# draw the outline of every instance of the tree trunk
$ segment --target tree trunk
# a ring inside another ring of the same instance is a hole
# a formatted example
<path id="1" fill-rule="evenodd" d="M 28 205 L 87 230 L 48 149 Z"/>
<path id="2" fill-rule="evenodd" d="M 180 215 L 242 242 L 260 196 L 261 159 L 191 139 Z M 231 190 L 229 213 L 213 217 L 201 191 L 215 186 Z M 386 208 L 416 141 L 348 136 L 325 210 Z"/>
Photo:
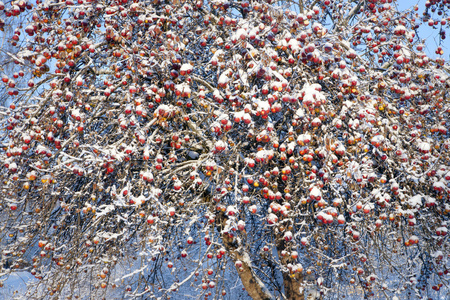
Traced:
<path id="1" fill-rule="evenodd" d="M 248 293 L 250 297 L 254 300 L 275 300 L 275 298 L 269 291 L 262 281 L 258 277 L 255 273 L 252 267 L 250 257 L 247 252 L 243 249 L 242 245 L 239 244 L 236 239 L 231 238 L 226 234 L 222 234 L 222 240 L 224 245 L 230 255 L 231 259 L 236 263 L 236 261 L 242 261 L 242 267 L 235 266 L 238 274 L 244 287 Z M 219 227 L 219 230 L 224 227 L 226 222 L 227 218 L 222 212 L 217 216 L 216 223 Z"/>
<path id="2" fill-rule="evenodd" d="M 287 272 L 283 272 L 283 279 L 285 294 L 286 298 L 290 300 L 304 300 L 304 296 L 303 292 L 300 291 L 301 288 L 302 278 L 301 274 L 295 273 L 297 274 L 292 274 L 292 275 Z"/>
<path id="3" fill-rule="evenodd" d="M 303 289 L 301 285 L 303 281 L 303 277 L 301 273 L 296 272 L 291 274 L 290 270 L 282 270 L 283 281 L 285 294 L 286 298 L 290 300 L 305 300 L 304 296 Z M 284 256 L 281 255 L 281 251 L 286 250 L 286 243 L 282 237 L 278 237 L 277 248 L 278 255 L 282 265 L 285 266 L 289 264 L 295 264 L 291 257 L 286 255 Z"/>
<path id="4" fill-rule="evenodd" d="M 242 261 L 242 267 L 236 267 L 237 271 L 242 283 L 249 295 L 253 300 L 275 300 L 275 299 L 268 290 L 263 283 L 254 272 L 251 266 L 249 258 L 250 258 L 246 252 L 242 255 L 243 254 L 238 254 L 236 250 L 231 252 L 235 254 L 235 261 L 239 260 Z"/>

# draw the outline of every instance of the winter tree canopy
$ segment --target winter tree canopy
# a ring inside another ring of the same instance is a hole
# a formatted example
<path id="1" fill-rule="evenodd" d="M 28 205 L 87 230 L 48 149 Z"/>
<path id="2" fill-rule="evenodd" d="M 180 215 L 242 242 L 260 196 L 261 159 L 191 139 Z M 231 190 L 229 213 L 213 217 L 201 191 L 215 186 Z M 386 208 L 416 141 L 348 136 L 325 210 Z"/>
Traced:
<path id="1" fill-rule="evenodd" d="M 0 107 L 0 192 L 0 282 L 15 272 L 29 272 L 37 279 L 28 283 L 28 299 L 304 299 L 313 293 L 325 299 L 361 298 L 388 299 L 449 299 L 450 154 L 449 118 L 450 70 L 444 55 L 450 8 L 449 0 L 431 0 L 402 11 L 393 0 L 305 0 L 273 2 L 269 0 L 236 1 L 218 0 L 49 0 L 32 2 L 17 0 L 0 3 L 0 28 L 16 23 L 1 54 L 14 70 L 2 68 L 1 91 L 7 104 Z M 422 26 L 434 30 L 438 47 L 421 39 L 417 31 Z M 22 25 L 12 21 L 20 16 Z"/>

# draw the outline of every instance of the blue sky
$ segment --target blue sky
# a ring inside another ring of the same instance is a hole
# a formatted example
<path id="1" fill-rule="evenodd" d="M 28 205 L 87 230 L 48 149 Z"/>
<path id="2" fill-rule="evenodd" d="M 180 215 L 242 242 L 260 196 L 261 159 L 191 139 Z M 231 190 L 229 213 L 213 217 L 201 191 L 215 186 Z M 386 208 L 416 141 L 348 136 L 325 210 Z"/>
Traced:
<path id="1" fill-rule="evenodd" d="M 425 40 L 425 45 L 426 47 L 425 51 L 428 56 L 433 58 L 437 56 L 435 53 L 436 48 L 439 46 L 439 29 L 434 29 L 426 24 L 422 24 L 418 31 L 418 37 L 423 40 Z M 397 4 L 400 11 L 405 10 L 417 4 L 419 8 L 418 12 L 421 17 L 425 7 L 426 0 L 398 0 Z M 442 41 L 440 45 L 444 51 L 444 57 L 446 61 L 450 61 L 450 28 L 448 28 L 445 30 L 447 34 L 446 39 Z M 430 16 L 435 20 L 441 21 L 439 20 L 443 17 L 437 15 L 437 13 L 435 13 Z"/>

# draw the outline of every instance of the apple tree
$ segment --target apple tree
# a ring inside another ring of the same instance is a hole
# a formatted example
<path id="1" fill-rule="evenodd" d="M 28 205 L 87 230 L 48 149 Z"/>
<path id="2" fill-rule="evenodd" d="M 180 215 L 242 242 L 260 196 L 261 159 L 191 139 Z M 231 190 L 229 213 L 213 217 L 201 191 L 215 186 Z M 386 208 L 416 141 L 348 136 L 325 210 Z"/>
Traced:
<path id="1" fill-rule="evenodd" d="M 27 80 L 17 81 L 7 72 L 2 75 L 2 87 L 8 94 L 8 105 L 0 107 L 0 155 L 1 281 L 15 271 L 28 271 L 37 279 L 29 283 L 29 297 L 56 299 L 110 299 L 114 297 L 152 299 L 232 299 L 304 299 L 311 294 L 325 299 L 362 298 L 444 299 L 449 296 L 450 156 L 449 115 L 450 69 L 444 55 L 449 1 L 433 1 L 401 11 L 394 0 L 306 0 L 274 2 L 270 0 L 235 1 L 221 0 L 54 0 L 30 2 L 19 0 L 0 4 L 2 23 L 22 15 L 26 21 L 15 29 L 9 45 L 18 51 L 5 53 Z M 439 45 L 429 57 L 424 50 L 427 44 L 415 32 L 421 26 L 435 27 Z"/>

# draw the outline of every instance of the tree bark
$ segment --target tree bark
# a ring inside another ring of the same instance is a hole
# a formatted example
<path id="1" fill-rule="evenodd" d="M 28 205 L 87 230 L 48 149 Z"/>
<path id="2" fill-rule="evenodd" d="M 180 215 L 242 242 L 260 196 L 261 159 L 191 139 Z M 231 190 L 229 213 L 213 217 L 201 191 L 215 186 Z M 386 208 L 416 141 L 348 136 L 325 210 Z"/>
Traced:
<path id="1" fill-rule="evenodd" d="M 300 292 L 302 280 L 302 276 L 301 275 L 297 273 L 292 275 L 287 272 L 283 272 L 283 280 L 286 298 L 290 300 L 304 300 L 304 294 Z"/>
<path id="2" fill-rule="evenodd" d="M 250 297 L 254 300 L 275 300 L 275 298 L 269 291 L 262 281 L 258 277 L 255 273 L 252 267 L 250 257 L 247 252 L 243 248 L 241 244 L 240 246 L 236 239 L 230 237 L 226 234 L 222 234 L 222 240 L 224 245 L 230 255 L 231 259 L 236 263 L 236 261 L 242 261 L 242 267 L 235 266 L 238 274 L 244 287 L 248 293 Z M 216 224 L 220 226 L 219 228 L 224 228 L 227 218 L 223 213 L 220 213 L 216 220 L 218 220 Z"/>
<path id="3" fill-rule="evenodd" d="M 237 271 L 242 283 L 249 295 L 253 300 L 275 300 L 275 298 L 268 290 L 263 283 L 254 272 L 251 266 L 248 254 L 245 251 L 243 254 L 239 254 L 237 250 L 231 251 L 234 255 L 234 259 L 235 263 L 238 260 L 242 261 L 242 267 L 236 267 Z"/>
<path id="4" fill-rule="evenodd" d="M 302 274 L 297 272 L 291 274 L 290 270 L 282 270 L 283 281 L 285 294 L 286 298 L 290 300 L 305 300 L 302 286 L 303 278 Z M 292 264 L 296 263 L 288 256 L 282 256 L 281 253 L 284 250 L 286 250 L 286 243 L 282 237 L 278 237 L 277 248 L 278 255 L 282 265 L 286 266 L 291 263 Z"/>

